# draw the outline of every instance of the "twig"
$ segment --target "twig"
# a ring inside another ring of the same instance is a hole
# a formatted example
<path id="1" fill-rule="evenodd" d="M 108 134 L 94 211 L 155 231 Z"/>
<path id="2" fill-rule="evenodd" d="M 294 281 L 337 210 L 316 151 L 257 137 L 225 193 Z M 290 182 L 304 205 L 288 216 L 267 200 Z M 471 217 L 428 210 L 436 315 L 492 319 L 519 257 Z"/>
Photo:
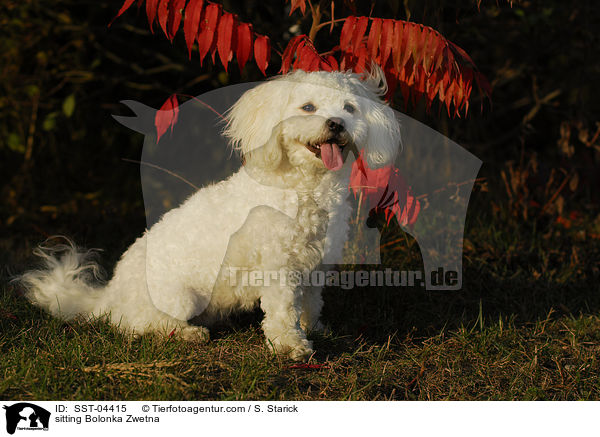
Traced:
<path id="1" fill-rule="evenodd" d="M 540 214 L 544 213 L 547 208 L 551 205 L 561 192 L 569 181 L 571 178 L 573 173 L 572 171 L 567 174 L 567 175 L 561 184 L 553 195 L 544 205 L 540 210 Z"/>
<path id="2" fill-rule="evenodd" d="M 227 121 L 226 117 L 211 106 L 205 102 L 196 97 L 190 95 L 184 94 L 177 94 L 180 96 L 187 97 L 201 104 L 212 111 L 214 113 L 222 119 L 222 120 Z"/>
<path id="3" fill-rule="evenodd" d="M 485 178 L 479 178 L 475 179 L 471 179 L 463 181 L 458 183 L 454 183 L 452 182 L 448 183 L 446 187 L 443 187 L 436 190 L 431 193 L 422 194 L 422 195 L 416 197 L 418 200 L 426 198 L 433 194 L 438 194 L 449 189 L 450 188 L 458 188 L 465 185 L 470 183 L 481 182 L 485 181 Z"/>
<path id="4" fill-rule="evenodd" d="M 26 147 L 24 159 L 25 163 L 29 163 L 30 159 L 31 159 L 34 139 L 35 129 L 38 115 L 39 99 L 39 93 L 36 93 L 33 99 L 32 113 L 28 130 L 28 135 L 26 143 Z"/>
<path id="5" fill-rule="evenodd" d="M 123 161 L 135 163 L 143 165 L 163 171 L 170 175 L 175 177 L 183 182 L 187 184 L 196 190 L 199 190 L 199 187 L 198 187 L 186 179 L 179 175 L 167 169 L 166 169 L 154 164 L 142 161 L 135 160 L 124 158 L 122 158 Z"/>
<path id="6" fill-rule="evenodd" d="M 417 374 L 406 386 L 407 390 L 413 391 L 416 385 L 425 372 L 425 363 L 424 361 L 421 365 L 419 372 Z"/>
<path id="7" fill-rule="evenodd" d="M 309 35 L 309 39 L 314 42 L 317 33 L 319 29 L 319 26 L 322 14 L 321 9 L 320 3 L 313 7 L 311 2 L 309 0 L 309 4 L 311 5 L 312 21 L 313 19 Z"/>
<path id="8" fill-rule="evenodd" d="M 330 32 L 332 32 L 334 23 L 341 22 L 346 20 L 346 18 L 343 18 L 339 19 L 334 19 L 321 23 L 317 26 L 317 31 L 324 27 L 328 25 L 331 25 Z"/>
<path id="9" fill-rule="evenodd" d="M 334 18 L 334 11 L 335 1 L 331 1 L 331 14 L 330 19 L 331 17 L 331 21 L 330 34 L 333 30 L 335 16 Z"/>

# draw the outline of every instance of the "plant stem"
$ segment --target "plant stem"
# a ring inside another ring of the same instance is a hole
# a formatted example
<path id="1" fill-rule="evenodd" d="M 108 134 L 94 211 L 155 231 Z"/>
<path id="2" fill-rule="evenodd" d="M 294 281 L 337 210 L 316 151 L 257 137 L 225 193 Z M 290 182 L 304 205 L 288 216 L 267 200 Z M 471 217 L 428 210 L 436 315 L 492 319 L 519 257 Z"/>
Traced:
<path id="1" fill-rule="evenodd" d="M 314 8 L 310 2 L 311 6 L 312 22 L 311 28 L 309 34 L 309 39 L 314 43 L 315 38 L 317 33 L 320 28 L 320 21 L 322 16 L 321 5 L 320 3 L 314 6 Z"/>
<path id="2" fill-rule="evenodd" d="M 336 19 L 328 21 L 321 23 L 317 26 L 317 31 L 324 27 L 328 25 L 331 25 L 338 22 L 342 22 L 346 20 L 346 18 L 339 18 L 341 19 Z"/>

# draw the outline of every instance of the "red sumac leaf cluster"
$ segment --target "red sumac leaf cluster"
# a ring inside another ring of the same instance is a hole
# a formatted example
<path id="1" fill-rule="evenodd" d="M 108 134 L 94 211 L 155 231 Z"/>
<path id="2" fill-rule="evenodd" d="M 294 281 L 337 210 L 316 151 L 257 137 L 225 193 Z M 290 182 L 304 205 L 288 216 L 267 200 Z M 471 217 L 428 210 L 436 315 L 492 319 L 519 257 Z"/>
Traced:
<path id="1" fill-rule="evenodd" d="M 459 116 L 468 112 L 471 93 L 474 85 L 478 88 L 481 94 L 489 96 L 491 92 L 490 85 L 466 52 L 430 27 L 408 21 L 352 15 L 344 18 L 338 45 L 324 53 L 319 53 L 308 35 L 299 35 L 292 38 L 283 52 L 280 72 L 284 74 L 295 68 L 307 71 L 332 70 L 363 72 L 373 64 L 378 64 L 384 71 L 388 84 L 388 99 L 394 96 L 395 91 L 399 88 L 405 105 L 423 98 L 429 109 L 436 98 L 447 110 L 449 115 Z M 156 20 L 167 37 L 172 41 L 182 23 L 186 43 L 190 57 L 196 42 L 201 64 L 209 53 L 214 64 L 217 54 L 226 71 L 230 62 L 236 57 L 240 71 L 253 56 L 258 67 L 264 75 L 270 62 L 271 44 L 269 37 L 255 33 L 251 24 L 239 21 L 237 16 L 228 12 L 219 4 L 204 0 L 125 0 L 116 17 L 120 16 L 135 3 L 140 7 L 144 4 L 151 30 Z M 298 8 L 304 16 L 306 10 L 306 0 L 291 0 L 290 14 Z"/>
<path id="2" fill-rule="evenodd" d="M 241 71 L 253 54 L 258 68 L 265 74 L 270 61 L 271 51 L 271 45 L 268 37 L 254 32 L 251 24 L 239 21 L 237 16 L 224 10 L 220 4 L 202 0 L 125 0 L 115 19 L 119 17 L 135 3 L 140 8 L 145 1 L 146 13 L 151 30 L 156 21 L 169 40 L 173 40 L 183 21 L 183 31 L 190 58 L 196 42 L 201 64 L 210 52 L 213 63 L 217 54 L 226 71 L 230 62 L 236 57 Z M 303 5 L 296 6 L 302 9 Z"/>
<path id="3" fill-rule="evenodd" d="M 330 71 L 339 70 L 339 65 L 336 59 L 331 55 L 320 55 L 307 35 L 298 35 L 291 39 L 282 55 L 282 62 L 280 72 L 285 74 L 291 70 L 300 69 L 306 71 Z"/>
<path id="4" fill-rule="evenodd" d="M 449 114 L 458 115 L 468 112 L 469 100 L 474 82 L 483 94 L 489 95 L 491 91 L 488 83 L 483 75 L 477 71 L 474 63 L 465 51 L 446 39 L 432 28 L 415 23 L 398 20 L 351 16 L 346 19 L 340 35 L 340 69 L 361 72 L 372 62 L 380 65 L 385 72 L 389 87 L 388 97 L 392 95 L 399 85 L 405 103 L 424 97 L 428 107 L 437 99 L 446 107 Z"/>

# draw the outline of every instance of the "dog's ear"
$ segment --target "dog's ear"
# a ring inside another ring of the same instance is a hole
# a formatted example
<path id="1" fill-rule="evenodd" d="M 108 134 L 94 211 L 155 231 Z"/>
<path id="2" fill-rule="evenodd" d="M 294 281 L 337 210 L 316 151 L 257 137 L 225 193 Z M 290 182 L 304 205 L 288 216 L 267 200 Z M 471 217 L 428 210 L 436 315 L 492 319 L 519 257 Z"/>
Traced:
<path id="1" fill-rule="evenodd" d="M 397 154 L 401 147 L 401 138 L 399 122 L 392 108 L 386 105 L 370 99 L 365 98 L 366 111 L 364 111 L 368 126 L 368 134 L 366 147 L 364 149 L 364 155 L 367 162 L 372 168 L 377 168 L 386 165 L 393 164 Z"/>
<path id="2" fill-rule="evenodd" d="M 240 99 L 231 107 L 226 116 L 228 121 L 223 133 L 230 141 L 233 148 L 241 152 L 244 157 L 252 150 L 265 146 L 271 137 L 273 129 L 282 119 L 282 108 L 287 107 L 290 91 L 288 81 L 272 80 L 261 84 L 244 93 Z"/>
<path id="3" fill-rule="evenodd" d="M 283 156 L 283 152 L 279 135 L 280 130 L 276 127 L 274 127 L 269 138 L 263 146 L 251 149 L 251 150 L 244 152 L 245 165 L 248 170 L 256 169 L 267 170 L 275 170 L 280 164 Z"/>

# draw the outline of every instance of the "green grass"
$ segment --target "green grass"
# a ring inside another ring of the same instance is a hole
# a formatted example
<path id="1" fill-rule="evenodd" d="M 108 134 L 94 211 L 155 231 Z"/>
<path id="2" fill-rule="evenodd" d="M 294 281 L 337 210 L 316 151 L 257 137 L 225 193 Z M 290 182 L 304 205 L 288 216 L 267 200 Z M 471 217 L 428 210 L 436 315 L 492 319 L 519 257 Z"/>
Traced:
<path id="1" fill-rule="evenodd" d="M 283 357 L 272 355 L 265 346 L 260 327 L 261 312 L 237 316 L 212 330 L 209 344 L 195 344 L 154 335 L 131 339 L 102 321 L 64 323 L 31 306 L 14 286 L 4 281 L 0 293 L 0 399 L 127 400 L 151 399 L 162 400 L 577 400 L 600 399 L 600 331 L 599 240 L 582 238 L 582 233 L 598 225 L 583 219 L 569 230 L 542 221 L 515 225 L 493 216 L 480 215 L 468 224 L 465 244 L 464 289 L 459 292 L 427 292 L 422 289 L 358 288 L 348 291 L 327 288 L 323 317 L 332 334 L 312 336 L 317 353 L 310 360 L 317 368 L 301 368 Z M 415 242 L 409 238 L 383 255 L 384 266 L 405 269 L 420 268 L 420 256 Z M 24 262 L 35 238 L 29 236 L 14 255 Z M 391 229 L 385 238 L 395 238 L 399 230 Z M 118 256 L 117 252 L 104 254 L 111 260 Z"/>
<path id="2" fill-rule="evenodd" d="M 0 399 L 30 399 L 109 400 L 113 399 L 196 400 L 319 400 L 439 400 L 443 399 L 470 400 L 598 399 L 600 392 L 598 353 L 600 349 L 600 319 L 592 316 L 565 317 L 518 327 L 510 320 L 500 320 L 482 328 L 479 324 L 425 338 L 390 336 L 387 341 L 370 341 L 360 336 L 327 336 L 314 338 L 318 353 L 314 361 L 323 364 L 322 368 L 314 370 L 295 368 L 292 363 L 269 353 L 263 345 L 261 332 L 255 323 L 243 329 L 219 333 L 208 345 L 189 344 L 175 338 L 167 339 L 152 335 L 134 339 L 122 335 L 106 324 L 63 324 L 23 305 L 5 299 L 3 303 L 18 314 L 18 321 L 3 322 Z M 20 319 L 35 316 L 34 320 Z"/>

